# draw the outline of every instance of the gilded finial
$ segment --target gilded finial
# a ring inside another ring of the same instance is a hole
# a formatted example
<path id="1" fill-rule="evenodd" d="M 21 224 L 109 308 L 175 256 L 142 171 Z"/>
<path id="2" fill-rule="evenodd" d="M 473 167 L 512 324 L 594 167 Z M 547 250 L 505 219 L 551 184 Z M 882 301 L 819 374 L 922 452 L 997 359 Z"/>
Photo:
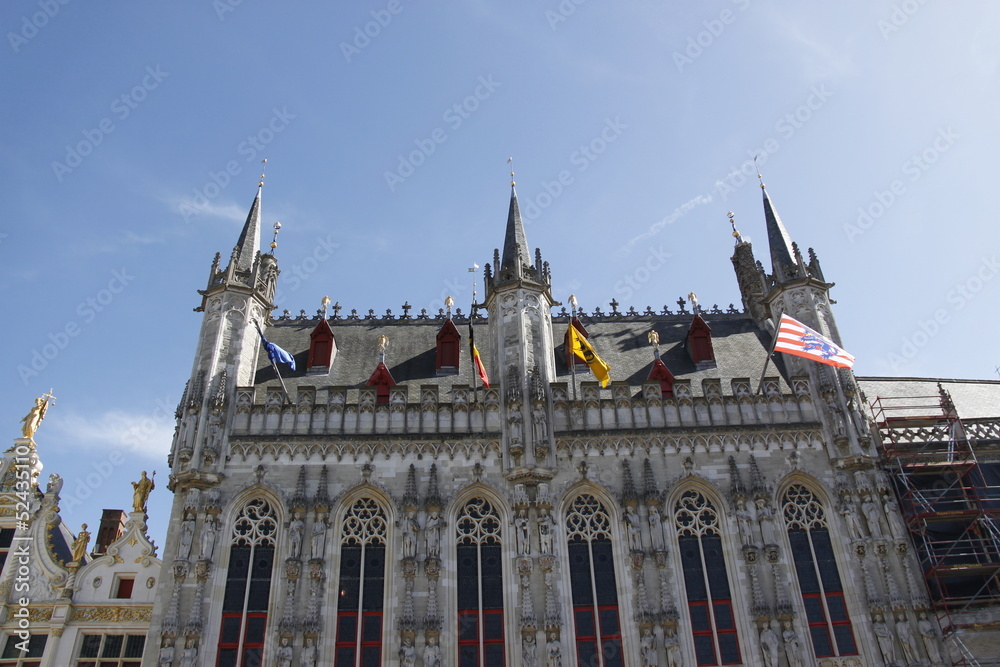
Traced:
<path id="1" fill-rule="evenodd" d="M 331 302 L 330 296 L 324 296 L 321 301 L 322 313 L 323 318 L 326 319 L 327 315 L 328 307 Z"/>
<path id="2" fill-rule="evenodd" d="M 757 154 L 754 157 L 754 163 L 758 178 L 760 182 L 760 187 L 764 190 L 765 186 L 759 167 Z"/>
<path id="3" fill-rule="evenodd" d="M 262 166 L 259 184 L 259 187 L 263 187 L 264 183 L 266 164 L 267 160 L 265 157 L 262 161 Z"/>
<path id="4" fill-rule="evenodd" d="M 732 228 L 732 236 L 737 239 L 738 242 L 742 242 L 742 238 L 740 233 L 737 229 L 735 225 L 735 215 L 733 211 L 728 211 L 727 215 Z"/>
<path id="5" fill-rule="evenodd" d="M 697 313 L 698 307 L 698 297 L 693 291 L 688 294 L 688 299 L 692 305 L 692 311 Z"/>
<path id="6" fill-rule="evenodd" d="M 651 345 L 656 346 L 659 344 L 659 334 L 654 330 L 648 331 L 648 341 Z"/>
<path id="7" fill-rule="evenodd" d="M 510 175 L 511 179 L 510 184 L 513 188 L 515 185 L 513 165 L 513 158 L 509 156 L 507 162 L 510 167 Z"/>
<path id="8" fill-rule="evenodd" d="M 280 222 L 276 221 L 273 226 L 273 230 L 274 229 L 272 242 L 270 243 L 271 253 L 273 255 L 275 250 L 278 246 L 277 241 L 277 237 L 280 230 L 282 226 Z"/>
<path id="9" fill-rule="evenodd" d="M 447 315 L 447 319 L 451 319 L 452 313 L 452 309 L 454 305 L 454 298 L 450 295 L 446 297 L 444 302 L 446 307 Z"/>
<path id="10" fill-rule="evenodd" d="M 578 308 L 578 303 L 577 299 L 574 294 L 571 294 L 568 300 L 571 306 L 574 317 Z"/>

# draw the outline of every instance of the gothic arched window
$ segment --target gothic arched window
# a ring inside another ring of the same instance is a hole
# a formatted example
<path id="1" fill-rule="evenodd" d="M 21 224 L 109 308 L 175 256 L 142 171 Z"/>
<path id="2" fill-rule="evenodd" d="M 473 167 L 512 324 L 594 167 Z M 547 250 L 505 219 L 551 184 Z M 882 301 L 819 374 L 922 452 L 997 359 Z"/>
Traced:
<path id="1" fill-rule="evenodd" d="M 339 584 L 337 590 L 337 623 L 335 647 L 335 666 L 342 667 L 381 664 L 387 522 L 385 511 L 373 498 L 365 497 L 357 500 L 344 517 L 341 536 Z"/>
<path id="2" fill-rule="evenodd" d="M 229 559 L 222 613 L 222 624 L 218 648 L 217 667 L 234 667 L 238 665 L 261 664 L 262 660 L 275 550 L 275 539 L 278 525 L 274 510 L 267 500 L 259 498 L 248 502 L 235 522 L 231 536 Z"/>
<path id="3" fill-rule="evenodd" d="M 793 484 L 783 496 L 783 515 L 786 523 L 793 561 L 804 603 L 807 621 L 814 651 L 816 657 L 856 655 L 857 649 L 834 554 L 824 510 L 812 492 L 803 485 Z"/>
<path id="4" fill-rule="evenodd" d="M 458 646 L 460 667 L 467 667 L 505 664 L 501 529 L 498 513 L 489 501 L 483 498 L 475 498 L 466 503 L 457 521 Z"/>
<path id="5" fill-rule="evenodd" d="M 574 500 L 568 511 L 566 520 L 569 566 L 577 655 L 580 664 L 611 667 L 623 664 L 622 644 L 618 608 L 617 587 L 610 531 L 611 522 L 606 507 L 591 494 L 582 494 Z"/>
<path id="6" fill-rule="evenodd" d="M 684 584 L 691 622 L 697 665 L 723 665 L 740 663 L 741 659 L 726 565 L 722 544 L 718 513 L 708 499 L 698 491 L 688 490 L 681 496 L 675 506 L 674 516 L 684 577 Z"/>

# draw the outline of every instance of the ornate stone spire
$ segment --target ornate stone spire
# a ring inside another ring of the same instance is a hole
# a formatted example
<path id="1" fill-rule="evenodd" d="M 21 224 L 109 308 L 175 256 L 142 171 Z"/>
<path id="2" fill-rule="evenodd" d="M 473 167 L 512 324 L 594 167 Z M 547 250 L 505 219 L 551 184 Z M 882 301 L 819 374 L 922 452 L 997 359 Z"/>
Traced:
<path id="1" fill-rule="evenodd" d="M 415 464 L 410 464 L 408 471 L 404 494 L 402 500 L 403 508 L 417 508 L 419 504 L 419 499 L 417 494 L 416 477 Z"/>
<path id="2" fill-rule="evenodd" d="M 428 511 L 435 510 L 440 511 L 443 506 L 443 500 L 439 492 L 438 479 L 438 475 L 436 463 L 431 465 L 429 483 L 427 495 L 425 499 L 424 506 Z"/>
<path id="3" fill-rule="evenodd" d="M 234 250 L 231 261 L 235 270 L 240 271 L 249 271 L 252 267 L 260 245 L 261 211 L 261 199 L 263 180 L 261 180 L 257 192 Z"/>
<path id="4" fill-rule="evenodd" d="M 622 461 L 622 467 L 623 487 L 621 499 L 623 505 L 636 505 L 638 502 L 638 493 L 634 484 L 632 473 L 628 459 Z"/>
<path id="5" fill-rule="evenodd" d="M 295 492 L 289 503 L 289 506 L 294 509 L 304 509 L 308 501 L 305 488 L 306 474 L 306 469 L 303 464 L 300 468 L 297 479 Z"/>
<path id="6" fill-rule="evenodd" d="M 650 461 L 647 457 L 643 463 L 643 497 L 647 504 L 659 504 L 662 498 L 655 479 Z"/>
<path id="7" fill-rule="evenodd" d="M 737 468 L 735 457 L 731 455 L 728 460 L 730 477 L 731 478 L 730 491 L 731 500 L 735 501 L 739 499 L 746 499 L 747 492 Z"/>
<path id="8" fill-rule="evenodd" d="M 328 510 L 331 504 L 328 488 L 328 470 L 326 465 L 323 465 L 320 471 L 318 486 L 314 498 L 314 506 L 318 512 Z"/>

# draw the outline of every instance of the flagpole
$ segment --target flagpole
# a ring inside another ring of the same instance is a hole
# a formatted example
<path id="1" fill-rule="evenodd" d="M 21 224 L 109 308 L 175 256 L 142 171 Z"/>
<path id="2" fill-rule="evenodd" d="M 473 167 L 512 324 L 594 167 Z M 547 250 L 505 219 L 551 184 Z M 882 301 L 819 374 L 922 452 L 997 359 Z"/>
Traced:
<path id="1" fill-rule="evenodd" d="M 475 317 L 477 310 L 476 270 L 480 267 L 475 263 L 468 270 L 472 275 L 472 302 L 470 310 L 470 319 L 469 324 L 470 340 L 469 344 L 471 365 L 470 366 L 473 382 L 473 387 L 474 403 L 478 404 L 478 383 L 477 378 L 478 374 L 478 370 L 475 359 L 475 353 L 474 334 L 473 330 Z"/>
<path id="2" fill-rule="evenodd" d="M 757 389 L 754 393 L 754 395 L 759 394 L 761 390 L 767 368 L 775 349 L 778 338 L 779 327 L 783 313 L 779 313 L 774 330 L 774 337 L 764 364 Z"/>
<path id="3" fill-rule="evenodd" d="M 269 359 L 279 381 L 284 395 L 285 403 L 292 404 L 288 393 L 287 388 L 276 363 L 269 355 Z M 257 330 L 263 340 L 264 336 L 258 321 L 254 318 L 254 323 Z"/>
<path id="4" fill-rule="evenodd" d="M 573 400 L 575 404 L 577 400 L 577 389 L 576 374 L 575 370 L 576 366 L 576 359 L 575 348 L 568 351 L 568 357 L 571 371 Z M 569 300 L 571 307 L 572 318 L 568 326 L 573 327 L 573 321 L 577 316 L 577 308 L 578 302 L 575 296 L 571 294 Z M 570 335 L 568 344 L 572 346 L 572 338 Z"/>

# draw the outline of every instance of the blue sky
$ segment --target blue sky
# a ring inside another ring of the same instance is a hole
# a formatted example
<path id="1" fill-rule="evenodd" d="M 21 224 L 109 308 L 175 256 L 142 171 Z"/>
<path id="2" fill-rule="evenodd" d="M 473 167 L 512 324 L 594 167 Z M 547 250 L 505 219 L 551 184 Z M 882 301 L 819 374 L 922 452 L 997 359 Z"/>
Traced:
<path id="1" fill-rule="evenodd" d="M 11 2 L 1 4 L 3 83 L 0 178 L 0 282 L 10 317 L 4 336 L 2 422 L 13 439 L 35 396 L 53 387 L 58 400 L 36 437 L 47 469 L 65 476 L 63 516 L 72 525 L 97 523 L 102 507 L 127 507 L 140 470 L 158 470 L 150 507 L 152 535 L 162 544 L 170 495 L 165 489 L 173 410 L 190 370 L 200 318 L 195 312 L 214 252 L 229 254 L 255 192 L 261 158 L 268 158 L 262 217 L 267 227 L 279 219 L 280 308 L 314 312 L 325 294 L 349 309 L 399 312 L 404 301 L 435 313 L 449 293 L 466 309 L 472 292 L 468 267 L 488 262 L 501 242 L 509 198 L 506 158 L 512 155 L 529 242 L 551 263 L 556 299 L 575 293 L 584 308 L 667 306 L 694 290 L 704 305 L 739 303 L 727 210 L 767 262 L 762 209 L 751 160 L 757 154 L 770 194 L 794 241 L 817 250 L 832 291 L 839 331 L 861 374 L 997 379 L 998 232 L 991 200 L 1000 133 L 997 123 L 1000 4 L 852 1 L 821 5 L 750 0 L 691 3 L 573 1 L 418 3 L 402 0 L 322 4 L 211 0 L 158 3 Z"/>

